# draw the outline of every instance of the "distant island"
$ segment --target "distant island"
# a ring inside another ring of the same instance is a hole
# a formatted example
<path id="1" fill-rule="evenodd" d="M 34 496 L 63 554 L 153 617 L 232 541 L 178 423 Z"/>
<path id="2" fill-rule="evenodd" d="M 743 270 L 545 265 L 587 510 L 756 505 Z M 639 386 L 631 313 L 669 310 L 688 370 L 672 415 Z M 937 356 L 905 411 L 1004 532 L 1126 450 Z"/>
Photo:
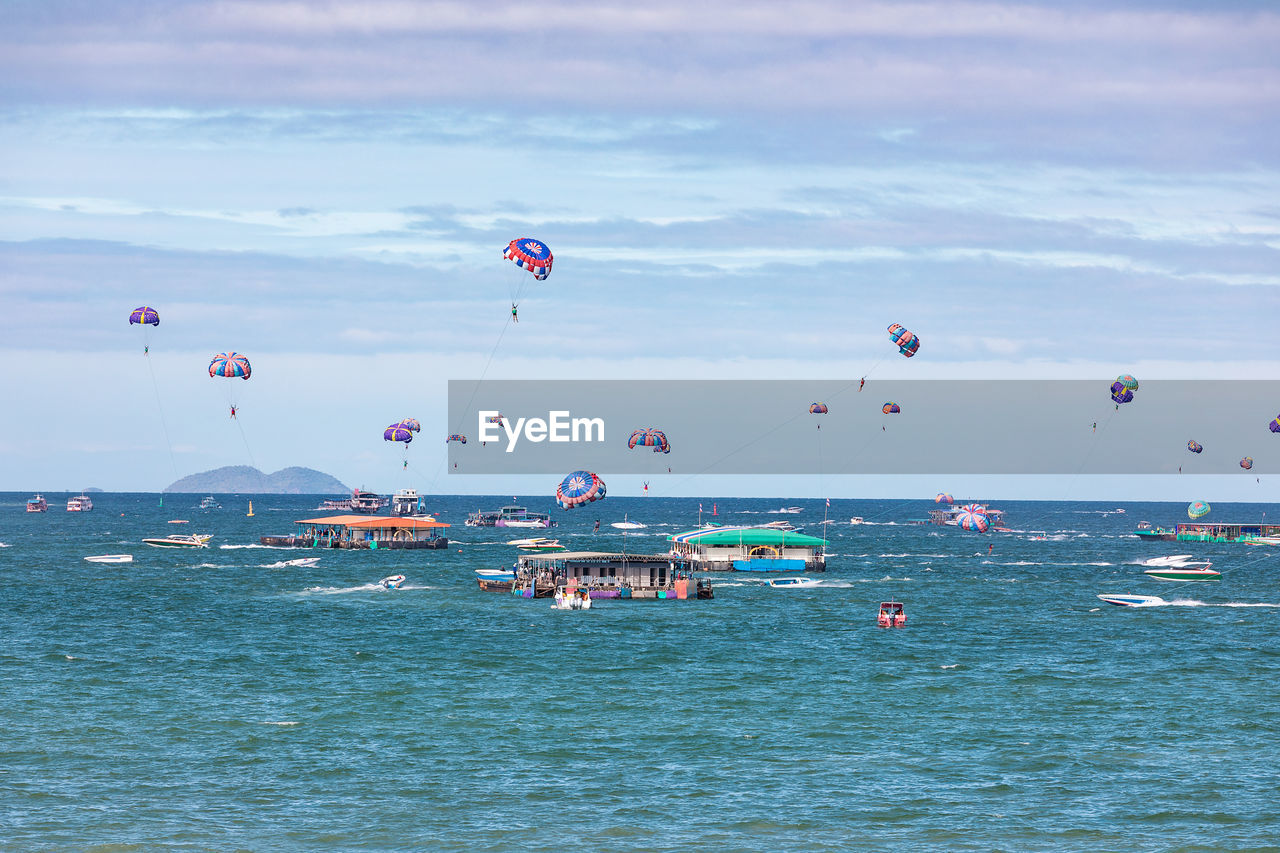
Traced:
<path id="1" fill-rule="evenodd" d="M 303 467 L 289 467 L 268 475 L 251 466 L 228 466 L 186 476 L 167 486 L 163 491 L 176 493 L 245 494 L 344 494 L 350 492 L 349 488 L 332 476 L 316 470 Z"/>

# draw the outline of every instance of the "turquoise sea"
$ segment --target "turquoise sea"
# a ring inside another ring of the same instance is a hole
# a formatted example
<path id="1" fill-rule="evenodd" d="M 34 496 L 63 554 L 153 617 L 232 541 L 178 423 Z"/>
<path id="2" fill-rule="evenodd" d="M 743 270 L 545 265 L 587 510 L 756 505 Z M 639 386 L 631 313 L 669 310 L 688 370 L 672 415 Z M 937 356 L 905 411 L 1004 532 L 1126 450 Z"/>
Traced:
<path id="1" fill-rule="evenodd" d="M 257 537 L 314 514 L 315 497 L 253 496 L 256 517 L 246 518 L 247 497 L 220 496 L 222 510 L 196 510 L 197 496 L 97 494 L 93 513 L 67 514 L 58 494 L 45 515 L 23 513 L 27 493 L 0 496 L 0 850 L 878 850 L 1252 850 L 1280 844 L 1280 548 L 1141 542 L 1129 534 L 1138 520 L 1169 524 L 1183 516 L 1182 504 L 1096 504 L 998 501 L 1015 533 L 982 535 L 903 523 L 932 509 L 932 501 L 832 501 L 831 569 L 814 589 L 771 589 L 756 578 L 717 574 L 714 601 L 601 602 L 585 613 L 478 591 L 473 569 L 510 566 L 515 550 L 501 543 L 528 532 L 462 527 L 466 512 L 508 504 L 510 496 L 431 498 L 458 543 L 447 552 L 307 552 L 256 547 Z M 665 551 L 664 535 L 696 525 L 699 502 L 725 524 L 785 519 L 819 533 L 822 500 L 612 498 L 565 514 L 551 534 L 575 548 Z M 1221 583 L 1177 584 L 1146 579 L 1137 560 L 1191 552 L 1225 572 Z M 177 531 L 213 534 L 208 550 L 162 552 L 139 541 Z M 905 631 L 874 627 L 878 601 L 904 600 L 910 621 Z M 1162 595 L 1171 605 L 1131 610 L 1097 600 L 1104 592 Z M 1268 506 L 1214 505 L 1215 520 L 1259 520 Z M 650 527 L 625 538 L 607 526 L 625 515 Z M 133 553 L 132 565 L 90 564 L 84 555 Z M 403 590 L 381 591 L 375 581 L 396 572 L 409 577 Z M 317 568 L 273 567 L 279 561 L 317 555 Z M 549 497 L 523 499 L 529 509 L 554 510 Z M 785 503 L 804 506 L 797 515 L 767 514 Z"/>

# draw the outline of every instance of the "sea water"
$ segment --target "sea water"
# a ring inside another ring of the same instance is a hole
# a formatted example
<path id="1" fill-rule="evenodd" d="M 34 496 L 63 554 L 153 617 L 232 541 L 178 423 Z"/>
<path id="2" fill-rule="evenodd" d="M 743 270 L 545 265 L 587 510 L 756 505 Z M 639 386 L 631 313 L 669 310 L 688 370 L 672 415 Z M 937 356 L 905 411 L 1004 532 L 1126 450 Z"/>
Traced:
<path id="1" fill-rule="evenodd" d="M 478 590 L 473 569 L 510 567 L 525 530 L 463 527 L 466 512 L 505 505 L 507 496 L 430 498 L 456 543 L 446 551 L 337 551 L 258 548 L 257 538 L 317 514 L 315 497 L 221 496 L 222 509 L 199 511 L 196 496 L 96 495 L 93 512 L 24 514 L 25 494 L 0 495 L 0 849 L 341 850 L 792 850 L 922 848 L 957 850 L 1232 849 L 1267 846 L 1279 840 L 1280 548 L 1144 542 L 1131 535 L 1137 521 L 1177 522 L 1181 505 L 1046 503 L 1003 503 L 1011 533 L 978 534 L 907 522 L 924 516 L 931 502 L 834 501 L 824 528 L 822 500 L 714 498 L 720 523 L 759 523 L 783 517 L 830 539 L 829 570 L 816 588 L 773 589 L 759 577 L 717 573 L 714 601 L 599 601 L 585 613 Z M 574 549 L 664 552 L 666 535 L 697 525 L 699 500 L 616 498 L 563 513 L 544 497 L 522 501 L 560 522 L 549 534 Z M 1220 583 L 1175 584 L 1146 578 L 1139 560 L 1189 551 L 1224 571 Z M 177 532 L 213 534 L 207 550 L 153 550 L 140 539 Z M 1136 609 L 1108 606 L 1095 597 L 1106 592 L 1163 595 L 1169 606 Z M 879 601 L 904 601 L 910 623 L 903 631 L 874 626 Z M 1259 521 L 1267 506 L 1214 506 L 1222 520 Z M 88 564 L 85 555 L 133 553 L 132 564 Z M 608 527 L 625 516 L 650 526 L 627 534 Z M 319 555 L 315 568 L 272 566 L 284 560 Z M 402 590 L 381 590 L 378 578 L 406 574 Z M 768 510 L 795 504 L 804 512 L 777 516 Z"/>

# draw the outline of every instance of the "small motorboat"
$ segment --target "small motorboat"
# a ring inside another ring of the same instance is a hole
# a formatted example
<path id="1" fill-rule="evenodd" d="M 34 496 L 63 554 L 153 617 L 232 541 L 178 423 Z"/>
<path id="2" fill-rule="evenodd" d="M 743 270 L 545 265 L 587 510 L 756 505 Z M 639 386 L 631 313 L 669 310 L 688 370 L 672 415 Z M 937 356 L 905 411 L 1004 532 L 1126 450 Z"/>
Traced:
<path id="1" fill-rule="evenodd" d="M 555 539 L 539 538 L 532 538 L 528 539 L 512 540 L 506 544 L 517 546 L 521 550 L 535 552 L 551 552 L 564 551 L 568 550 Z"/>
<path id="2" fill-rule="evenodd" d="M 1158 596 L 1128 595 L 1100 595 L 1096 597 L 1109 604 L 1131 607 L 1158 606 L 1167 603 L 1164 599 Z"/>
<path id="3" fill-rule="evenodd" d="M 877 618 L 877 626 L 882 627 L 906 627 L 906 617 L 903 603 L 894 601 L 881 602 Z"/>
<path id="4" fill-rule="evenodd" d="M 1221 572 L 1211 569 L 1211 563 L 1205 562 L 1190 564 L 1180 564 L 1148 569 L 1143 573 L 1155 579 L 1171 581 L 1205 581 L 1221 579 Z"/>
<path id="5" fill-rule="evenodd" d="M 854 525 L 861 525 L 866 523 L 862 517 L 855 517 L 850 518 L 849 524 Z"/>
<path id="6" fill-rule="evenodd" d="M 378 583 L 383 589 L 392 590 L 400 589 L 407 578 L 401 574 L 397 574 L 381 579 Z"/>
<path id="7" fill-rule="evenodd" d="M 321 558 L 319 557 L 310 557 L 276 562 L 276 563 L 264 565 L 263 568 L 273 568 L 300 567 L 311 568 L 316 566 Z"/>
<path id="8" fill-rule="evenodd" d="M 213 537 L 209 535 L 192 535 L 173 534 L 162 538 L 149 538 L 142 540 L 144 544 L 154 547 L 169 548 L 203 548 L 208 547 L 207 543 Z"/>
<path id="9" fill-rule="evenodd" d="M 1179 566 L 1185 564 L 1193 559 L 1193 555 L 1189 554 L 1181 554 L 1162 557 L 1151 558 L 1140 563 L 1142 565 L 1152 567 Z"/>
<path id="10" fill-rule="evenodd" d="M 212 496 L 207 496 L 200 501 L 199 508 L 202 509 L 217 509 L 221 508 L 220 503 Z"/>
<path id="11" fill-rule="evenodd" d="M 771 578 L 766 580 L 767 584 L 772 587 L 783 588 L 805 588 L 817 586 L 820 582 L 816 579 L 807 577 L 783 577 L 781 578 Z"/>
<path id="12" fill-rule="evenodd" d="M 799 530 L 796 526 L 789 521 L 785 520 L 775 520 L 756 526 L 760 529 L 783 531 L 789 532 Z"/>
<path id="13" fill-rule="evenodd" d="M 627 518 L 626 514 L 624 514 L 624 521 L 611 523 L 611 527 L 622 530 L 627 530 L 646 529 L 647 525 L 636 522 L 630 522 Z"/>
<path id="14" fill-rule="evenodd" d="M 552 605 L 552 609 L 571 610 L 584 610 L 592 608 L 591 599 L 586 589 L 564 590 L 557 589 Z"/>
<path id="15" fill-rule="evenodd" d="M 505 580 L 510 581 L 514 580 L 514 570 L 508 569 L 475 569 L 475 573 L 478 577 L 495 580 Z"/>
<path id="16" fill-rule="evenodd" d="M 88 556 L 83 559 L 86 561 L 96 563 L 129 563 L 133 561 L 132 555 L 126 554 L 108 555 Z"/>
<path id="17" fill-rule="evenodd" d="M 776 510 L 770 510 L 769 513 L 784 514 L 797 514 L 802 512 L 804 508 L 797 506 L 792 506 L 788 507 L 782 507 Z"/>

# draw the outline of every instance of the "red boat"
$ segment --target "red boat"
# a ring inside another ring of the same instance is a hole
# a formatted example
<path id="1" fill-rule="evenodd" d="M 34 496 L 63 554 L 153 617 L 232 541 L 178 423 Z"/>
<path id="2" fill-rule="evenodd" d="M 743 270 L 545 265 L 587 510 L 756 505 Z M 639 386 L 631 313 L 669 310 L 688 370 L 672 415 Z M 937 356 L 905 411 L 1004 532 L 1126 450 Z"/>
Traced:
<path id="1" fill-rule="evenodd" d="M 876 624 L 880 627 L 906 627 L 906 617 L 903 604 L 895 601 L 881 602 Z"/>

